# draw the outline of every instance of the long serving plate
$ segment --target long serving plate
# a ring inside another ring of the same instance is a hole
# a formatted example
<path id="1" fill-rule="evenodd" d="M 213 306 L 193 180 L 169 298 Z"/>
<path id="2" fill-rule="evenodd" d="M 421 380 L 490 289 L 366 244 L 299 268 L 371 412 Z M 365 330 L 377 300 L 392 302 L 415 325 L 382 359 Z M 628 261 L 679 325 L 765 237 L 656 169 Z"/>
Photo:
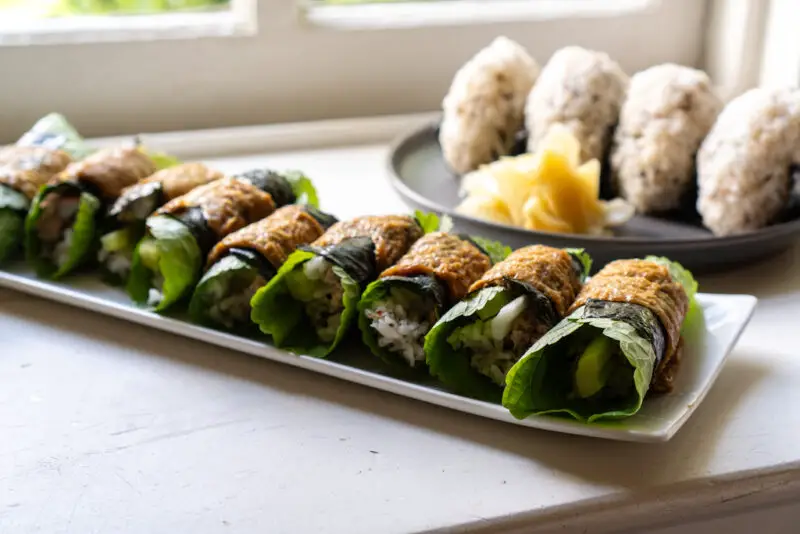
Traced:
<path id="1" fill-rule="evenodd" d="M 704 312 L 705 327 L 685 341 L 686 350 L 673 392 L 669 395 L 648 399 L 639 413 L 623 421 L 584 424 L 570 419 L 545 416 L 517 420 L 501 406 L 448 393 L 434 382 L 409 382 L 391 377 L 368 351 L 355 342 L 340 348 L 328 360 L 298 355 L 274 348 L 266 339 L 250 339 L 195 325 L 179 318 L 160 315 L 135 307 L 121 290 L 106 286 L 95 277 L 84 275 L 73 276 L 66 282 L 39 281 L 25 265 L 17 265 L 0 272 L 0 286 L 156 329 L 319 373 L 432 404 L 508 423 L 539 429 L 622 441 L 661 442 L 669 440 L 681 427 L 702 401 L 717 377 L 726 359 L 751 317 L 756 304 L 756 297 L 746 295 L 698 294 L 698 301 Z"/>

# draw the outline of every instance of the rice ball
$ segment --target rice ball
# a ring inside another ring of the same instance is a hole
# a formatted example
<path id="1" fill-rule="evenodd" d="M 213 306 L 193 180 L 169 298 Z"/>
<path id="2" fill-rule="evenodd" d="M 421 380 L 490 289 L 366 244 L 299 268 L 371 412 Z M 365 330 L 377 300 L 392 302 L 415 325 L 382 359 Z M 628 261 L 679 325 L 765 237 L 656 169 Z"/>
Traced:
<path id="1" fill-rule="evenodd" d="M 759 229 L 773 223 L 789 203 L 791 185 L 790 166 L 800 161 L 800 89 L 757 88 L 748 91 L 728 103 L 723 109 L 699 150 L 697 164 L 699 194 L 697 206 L 706 227 L 719 236 L 738 234 Z"/>
<path id="2" fill-rule="evenodd" d="M 546 135 L 551 125 L 558 123 L 563 124 L 579 140 L 581 147 L 581 163 L 594 158 L 602 161 L 609 146 L 628 84 L 628 78 L 619 65 L 606 54 L 574 46 L 559 49 L 544 67 L 527 100 L 526 109 L 526 125 L 529 133 L 528 152 L 535 152 Z"/>
<path id="3" fill-rule="evenodd" d="M 506 37 L 498 37 L 459 69 L 443 102 L 443 117 L 440 128 L 439 140 L 446 163 L 457 173 L 466 173 L 509 153 L 515 144 L 515 135 L 523 126 L 525 101 L 538 75 L 539 66 L 523 47 Z"/>
<path id="4" fill-rule="evenodd" d="M 662 212 L 678 208 L 686 193 L 693 187 L 696 155 L 701 143 L 711 128 L 722 107 L 722 101 L 714 91 L 708 75 L 699 70 L 673 64 L 663 64 L 642 71 L 632 76 L 615 135 L 611 158 L 612 180 L 621 195 L 641 213 Z"/>

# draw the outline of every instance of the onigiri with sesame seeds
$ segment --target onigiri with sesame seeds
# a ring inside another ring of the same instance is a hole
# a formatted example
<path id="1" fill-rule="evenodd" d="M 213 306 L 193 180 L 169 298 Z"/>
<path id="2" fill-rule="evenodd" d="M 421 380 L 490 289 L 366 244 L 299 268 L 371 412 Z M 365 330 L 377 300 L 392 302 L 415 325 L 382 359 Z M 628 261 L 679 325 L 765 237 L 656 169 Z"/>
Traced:
<path id="1" fill-rule="evenodd" d="M 516 142 L 516 134 L 523 126 L 525 101 L 539 73 L 539 66 L 523 47 L 510 39 L 501 36 L 479 52 L 458 70 L 443 103 L 443 116 L 440 128 L 439 139 L 446 163 L 456 172 L 463 174 L 510 153 Z"/>
<path id="2" fill-rule="evenodd" d="M 757 230 L 774 222 L 786 208 L 790 199 L 792 164 L 800 162 L 800 90 L 785 88 L 756 88 L 748 91 L 729 102 L 720 114 L 698 152 L 697 167 L 699 192 L 697 207 L 705 226 L 718 236 L 733 235 Z"/>
<path id="3" fill-rule="evenodd" d="M 581 148 L 581 163 L 595 158 L 602 161 L 610 145 L 614 127 L 618 121 L 620 109 L 627 89 L 628 77 L 620 67 L 607 54 L 575 46 L 570 46 L 558 50 L 544 67 L 527 100 L 525 115 L 526 126 L 529 133 L 528 152 L 537 152 L 540 143 L 546 137 L 551 126 L 557 123 L 563 124 L 579 141 Z"/>
<path id="4" fill-rule="evenodd" d="M 722 107 L 722 102 L 714 90 L 707 74 L 695 69 L 674 64 L 663 64 L 639 72 L 632 77 L 625 102 L 622 107 L 611 156 L 612 179 L 620 194 L 641 213 L 657 213 L 679 208 L 687 192 L 694 186 L 695 156 L 701 143 L 711 128 Z"/>

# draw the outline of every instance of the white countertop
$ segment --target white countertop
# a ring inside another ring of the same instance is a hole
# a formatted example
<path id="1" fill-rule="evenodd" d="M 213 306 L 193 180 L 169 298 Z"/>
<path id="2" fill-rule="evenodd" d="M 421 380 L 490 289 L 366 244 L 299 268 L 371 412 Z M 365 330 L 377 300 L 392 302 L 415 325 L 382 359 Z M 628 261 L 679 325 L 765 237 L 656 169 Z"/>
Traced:
<path id="1" fill-rule="evenodd" d="M 473 527 L 508 532 L 605 532 L 615 528 L 680 522 L 691 518 L 732 513 L 753 506 L 777 505 L 800 494 L 800 247 L 767 263 L 700 280 L 703 292 L 753 293 L 761 299 L 754 317 L 705 402 L 673 440 L 665 444 L 627 444 L 554 434 L 481 419 L 195 342 L 5 290 L 0 293 L 0 533 L 55 533 L 407 532 L 473 523 Z M 316 181 L 324 207 L 341 216 L 406 209 L 385 183 L 385 145 L 209 161 L 228 171 L 264 164 L 305 169 Z"/>

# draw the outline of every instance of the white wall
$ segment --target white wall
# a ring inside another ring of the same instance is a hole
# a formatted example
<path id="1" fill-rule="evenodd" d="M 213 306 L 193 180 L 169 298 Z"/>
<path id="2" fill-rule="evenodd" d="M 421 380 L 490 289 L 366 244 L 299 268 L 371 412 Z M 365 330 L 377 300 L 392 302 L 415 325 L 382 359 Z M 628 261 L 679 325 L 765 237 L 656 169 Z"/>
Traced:
<path id="1" fill-rule="evenodd" d="M 261 0 L 259 37 L 219 38 L 131 43 L 14 47 L 0 47 L 0 143 L 15 139 L 40 116 L 53 110 L 65 113 L 85 135 L 91 136 L 411 112 L 437 109 L 457 66 L 500 32 L 524 43 L 542 63 L 556 48 L 574 43 L 607 51 L 630 72 L 667 60 L 696 66 L 702 55 L 705 2 L 701 0 L 664 0 L 650 11 L 614 18 L 561 20 L 497 25 L 475 25 L 451 28 L 433 27 L 415 29 L 347 31 L 297 26 L 294 6 L 287 0 Z"/>

